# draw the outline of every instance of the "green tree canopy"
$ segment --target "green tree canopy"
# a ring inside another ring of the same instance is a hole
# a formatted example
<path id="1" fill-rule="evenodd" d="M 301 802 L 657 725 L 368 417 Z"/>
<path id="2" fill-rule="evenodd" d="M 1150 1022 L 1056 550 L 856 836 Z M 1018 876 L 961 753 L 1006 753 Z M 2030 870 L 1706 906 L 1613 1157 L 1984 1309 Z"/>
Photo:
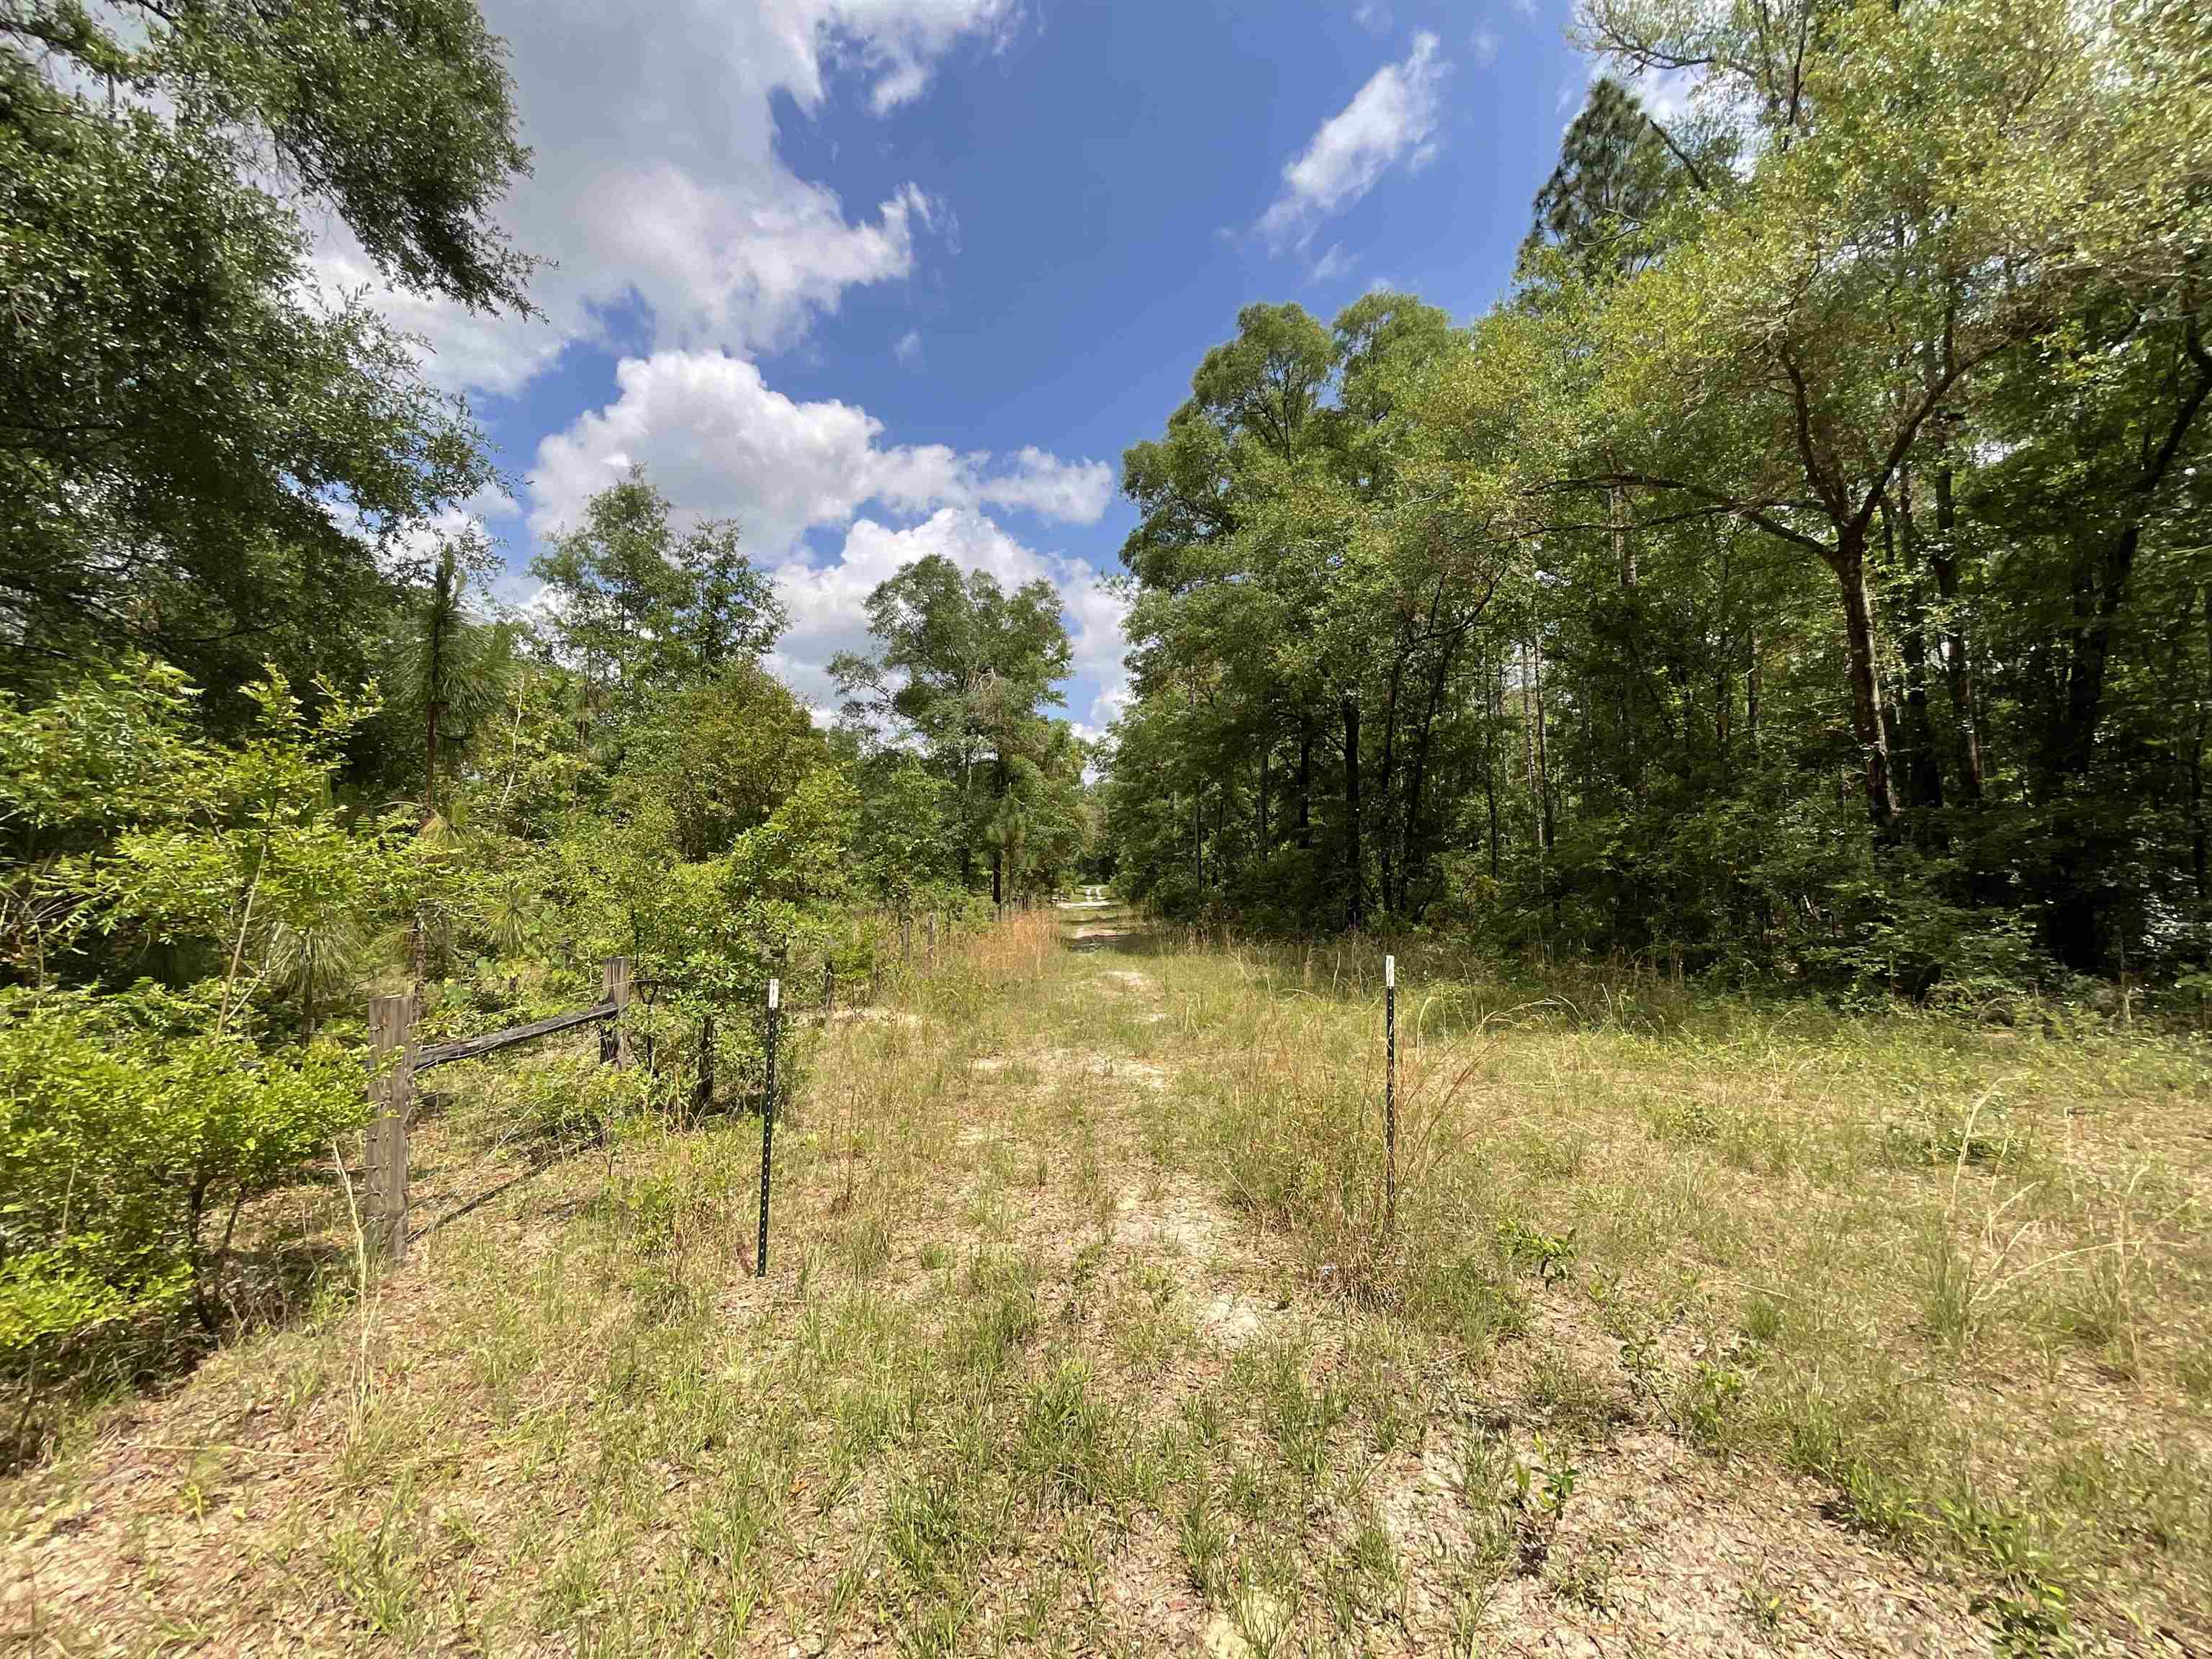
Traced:
<path id="1" fill-rule="evenodd" d="M 227 696 L 265 657 L 307 670 L 358 671 L 391 591 L 371 544 L 488 482 L 475 431 L 459 404 L 428 388 L 411 349 L 364 300 L 314 296 L 302 214 L 335 214 L 393 283 L 485 308 L 524 309 L 527 260 L 507 246 L 490 216 L 526 155 L 518 143 L 501 51 L 469 0 L 308 0 L 283 7 L 216 0 L 171 8 L 131 0 L 94 9 L 63 0 L 22 0 L 0 11 L 0 636 L 18 678 L 43 660 L 130 641 L 152 647 Z"/>

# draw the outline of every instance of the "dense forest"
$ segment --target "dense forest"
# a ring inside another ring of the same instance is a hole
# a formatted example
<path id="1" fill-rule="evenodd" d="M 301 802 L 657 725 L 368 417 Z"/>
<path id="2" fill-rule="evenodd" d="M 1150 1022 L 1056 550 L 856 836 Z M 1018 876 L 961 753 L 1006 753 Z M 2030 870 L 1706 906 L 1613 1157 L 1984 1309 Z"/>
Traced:
<path id="1" fill-rule="evenodd" d="M 2191 985 L 2212 945 L 2205 771 L 2212 677 L 2207 227 L 2212 225 L 2212 131 L 2203 13 L 2158 1 L 2087 11 L 2030 0 L 1968 4 L 1711 8 L 1601 0 L 1583 11 L 1585 43 L 1674 96 L 1664 118 L 1614 79 L 1597 80 L 1540 196 L 1510 295 L 1470 327 L 1409 295 L 1371 293 L 1325 323 L 1294 305 L 1248 307 L 1158 437 L 1127 453 L 1134 690 L 1104 791 L 1109 855 L 1127 891 L 1165 912 L 1302 929 L 1431 927 L 1544 960 L 1587 953 L 1862 994 L 1978 998 L 2098 975 Z"/>

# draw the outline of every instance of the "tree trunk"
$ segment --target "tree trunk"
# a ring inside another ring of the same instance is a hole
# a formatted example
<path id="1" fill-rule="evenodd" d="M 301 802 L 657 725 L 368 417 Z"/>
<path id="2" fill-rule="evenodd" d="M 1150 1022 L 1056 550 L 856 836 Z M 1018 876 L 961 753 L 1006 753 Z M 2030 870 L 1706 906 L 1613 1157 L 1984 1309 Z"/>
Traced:
<path id="1" fill-rule="evenodd" d="M 974 867 L 972 792 L 974 763 L 969 741 L 963 736 L 959 749 L 958 807 L 959 811 L 959 843 L 957 852 L 961 884 L 963 890 L 968 890 L 973 879 Z"/>
<path id="2" fill-rule="evenodd" d="M 1540 792 L 1538 779 L 1534 717 L 1529 648 L 1525 641 L 1522 647 L 1521 698 L 1522 708 L 1524 779 L 1531 809 L 1535 843 L 1540 851 L 1545 844 L 1541 831 Z"/>
<path id="3" fill-rule="evenodd" d="M 1340 705 L 1344 732 L 1349 924 L 1356 931 L 1364 921 L 1364 868 L 1359 745 L 1360 712 L 1356 692 L 1344 694 Z"/>
<path id="4" fill-rule="evenodd" d="M 1202 895 L 1205 884 L 1203 796 L 1203 785 L 1193 793 L 1194 871 L 1198 890 Z"/>
<path id="5" fill-rule="evenodd" d="M 1535 779 L 1540 808 L 1542 845 L 1548 854 L 1556 847 L 1556 828 L 1553 802 L 1549 787 L 1547 716 L 1540 638 L 1532 641 L 1531 658 L 1534 699 L 1534 732 Z"/>
<path id="6" fill-rule="evenodd" d="M 1270 742 L 1262 747 L 1260 757 L 1257 789 L 1257 846 L 1260 858 L 1264 860 L 1271 850 L 1268 841 L 1268 800 L 1269 764 L 1272 745 Z"/>
<path id="7" fill-rule="evenodd" d="M 1973 678 L 1965 623 L 1960 609 L 1959 576 L 1951 538 L 1955 525 L 1953 471 L 1948 462 L 1937 469 L 1935 483 L 1937 537 L 1929 550 L 1929 562 L 1944 614 L 1942 648 L 1960 750 L 1960 769 L 1966 799 L 1972 804 L 1981 801 L 1984 785 L 1984 760 Z"/>
<path id="8" fill-rule="evenodd" d="M 1396 830 L 1401 827 L 1392 820 L 1391 810 L 1396 804 L 1396 744 L 1399 696 L 1406 654 L 1401 649 L 1392 667 L 1386 701 L 1386 726 L 1380 776 L 1386 811 L 1377 836 L 1381 899 L 1386 912 L 1391 904 L 1395 878 Z"/>
<path id="9" fill-rule="evenodd" d="M 1432 733 L 1448 679 L 1449 665 L 1457 646 L 1457 640 L 1439 647 L 1415 748 L 1405 823 L 1405 843 L 1400 864 L 1400 886 L 1395 908 L 1403 914 L 1410 911 L 1409 891 L 1417 874 L 1425 873 L 1428 848 L 1421 828 Z"/>
<path id="10" fill-rule="evenodd" d="M 2200 670 L 2190 761 L 2192 872 L 2200 906 L 2212 896 L 2212 870 L 2208 870 L 2209 855 L 2212 855 L 2212 835 L 2209 835 L 2205 806 L 2205 752 L 2208 727 L 2209 681 L 2212 681 L 2212 585 L 2208 585 L 2203 592 L 2203 622 L 2205 662 Z"/>
<path id="11" fill-rule="evenodd" d="M 1733 711 L 1733 678 L 1726 665 L 1727 652 L 1724 641 L 1722 665 L 1715 676 L 1716 709 L 1715 715 L 1715 738 L 1717 755 L 1725 762 L 1729 753 Z"/>
<path id="12" fill-rule="evenodd" d="M 1632 540 L 1628 528 L 1625 489 L 1617 483 L 1609 489 L 1607 504 L 1608 525 L 1622 590 L 1632 592 L 1638 586 L 1638 565 Z"/>
<path id="13" fill-rule="evenodd" d="M 1759 733 L 1761 694 L 1761 668 L 1757 633 L 1753 631 L 1748 637 L 1748 662 L 1746 675 L 1746 738 L 1755 763 L 1758 757 Z"/>
<path id="14" fill-rule="evenodd" d="M 1865 565 L 1864 526 L 1850 524 L 1839 530 L 1837 544 L 1825 554 L 1838 580 L 1843 605 L 1855 736 L 1862 753 L 1864 790 L 1871 821 L 1878 831 L 1886 835 L 1893 828 L 1899 810 L 1886 727 L 1887 719 L 1876 666 L 1872 602 Z"/>
<path id="15" fill-rule="evenodd" d="M 1488 872 L 1494 883 L 1499 877 L 1502 852 L 1502 832 L 1498 774 L 1498 737 L 1504 717 L 1503 678 L 1504 670 L 1502 659 L 1493 667 L 1486 655 L 1484 665 L 1486 714 L 1484 753 L 1484 777 L 1487 816 Z"/>
<path id="16" fill-rule="evenodd" d="M 1299 741 L 1297 781 L 1297 842 L 1301 850 L 1310 850 L 1311 846 L 1311 806 L 1313 721 L 1310 713 L 1302 710 L 1299 719 Z"/>
<path id="17" fill-rule="evenodd" d="M 1905 614 L 1899 644 L 1904 670 L 1905 732 L 1909 749 L 1905 757 L 1909 806 L 1920 810 L 1940 809 L 1943 804 L 1942 769 L 1934 735 L 1927 690 L 1926 600 L 1911 507 L 1910 470 L 1901 467 L 1897 475 L 1897 493 L 1893 518 L 1888 503 L 1884 504 L 1885 535 L 1892 538 L 1902 567 Z"/>
<path id="18" fill-rule="evenodd" d="M 2206 353 L 2191 319 L 2184 347 L 2199 370 L 2196 383 L 2188 390 L 2159 449 L 2147 461 L 2124 510 L 2127 520 L 2094 567 L 2086 558 L 2077 561 L 2075 594 L 2075 625 L 2067 679 L 2064 718 L 2056 750 L 2057 770 L 2085 776 L 2090 769 L 2102 709 L 2114 622 L 2124 602 L 2146 513 L 2212 386 L 2212 356 Z"/>

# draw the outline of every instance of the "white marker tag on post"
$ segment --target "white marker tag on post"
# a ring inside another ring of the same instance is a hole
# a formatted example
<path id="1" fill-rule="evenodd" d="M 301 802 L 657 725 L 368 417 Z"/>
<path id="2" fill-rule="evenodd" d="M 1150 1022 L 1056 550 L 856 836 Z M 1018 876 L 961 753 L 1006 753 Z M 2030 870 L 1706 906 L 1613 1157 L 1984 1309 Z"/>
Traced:
<path id="1" fill-rule="evenodd" d="M 780 980 L 773 978 L 769 982 L 767 1007 L 771 1011 L 776 1010 L 780 1005 Z"/>
<path id="2" fill-rule="evenodd" d="M 1385 956 L 1386 988 L 1395 988 L 1395 956 Z"/>

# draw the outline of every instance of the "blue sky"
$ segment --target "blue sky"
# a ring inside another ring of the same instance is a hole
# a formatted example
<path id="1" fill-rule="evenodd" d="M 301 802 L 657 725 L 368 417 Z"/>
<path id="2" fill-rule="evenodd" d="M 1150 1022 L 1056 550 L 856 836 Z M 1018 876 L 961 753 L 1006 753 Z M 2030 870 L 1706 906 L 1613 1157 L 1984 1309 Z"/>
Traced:
<path id="1" fill-rule="evenodd" d="M 433 377 L 469 396 L 514 489 L 469 505 L 510 562 L 501 597 L 526 603 L 530 555 L 592 489 L 640 461 L 684 514 L 735 516 L 795 614 L 775 666 L 816 707 L 832 700 L 822 664 L 863 639 L 865 592 L 905 561 L 935 550 L 1012 581 L 1042 574 L 1060 586 L 1077 652 L 1066 713 L 1087 731 L 1110 720 L 1120 685 L 1119 610 L 1104 587 L 1133 514 L 1115 488 L 1121 449 L 1160 430 L 1205 349 L 1230 335 L 1240 304 L 1295 299 L 1324 318 L 1375 283 L 1404 289 L 1470 319 L 1501 294 L 1539 186 L 1589 76 L 1559 0 L 1286 4 L 1054 3 L 1052 0 L 672 0 L 635 10 L 583 0 L 485 0 L 490 24 L 507 39 L 534 173 L 504 211 L 517 245 L 558 262 L 534 284 L 544 320 L 484 319 L 392 295 L 386 307 L 422 338 Z M 335 230 L 319 253 L 326 282 L 357 286 L 366 267 Z"/>

